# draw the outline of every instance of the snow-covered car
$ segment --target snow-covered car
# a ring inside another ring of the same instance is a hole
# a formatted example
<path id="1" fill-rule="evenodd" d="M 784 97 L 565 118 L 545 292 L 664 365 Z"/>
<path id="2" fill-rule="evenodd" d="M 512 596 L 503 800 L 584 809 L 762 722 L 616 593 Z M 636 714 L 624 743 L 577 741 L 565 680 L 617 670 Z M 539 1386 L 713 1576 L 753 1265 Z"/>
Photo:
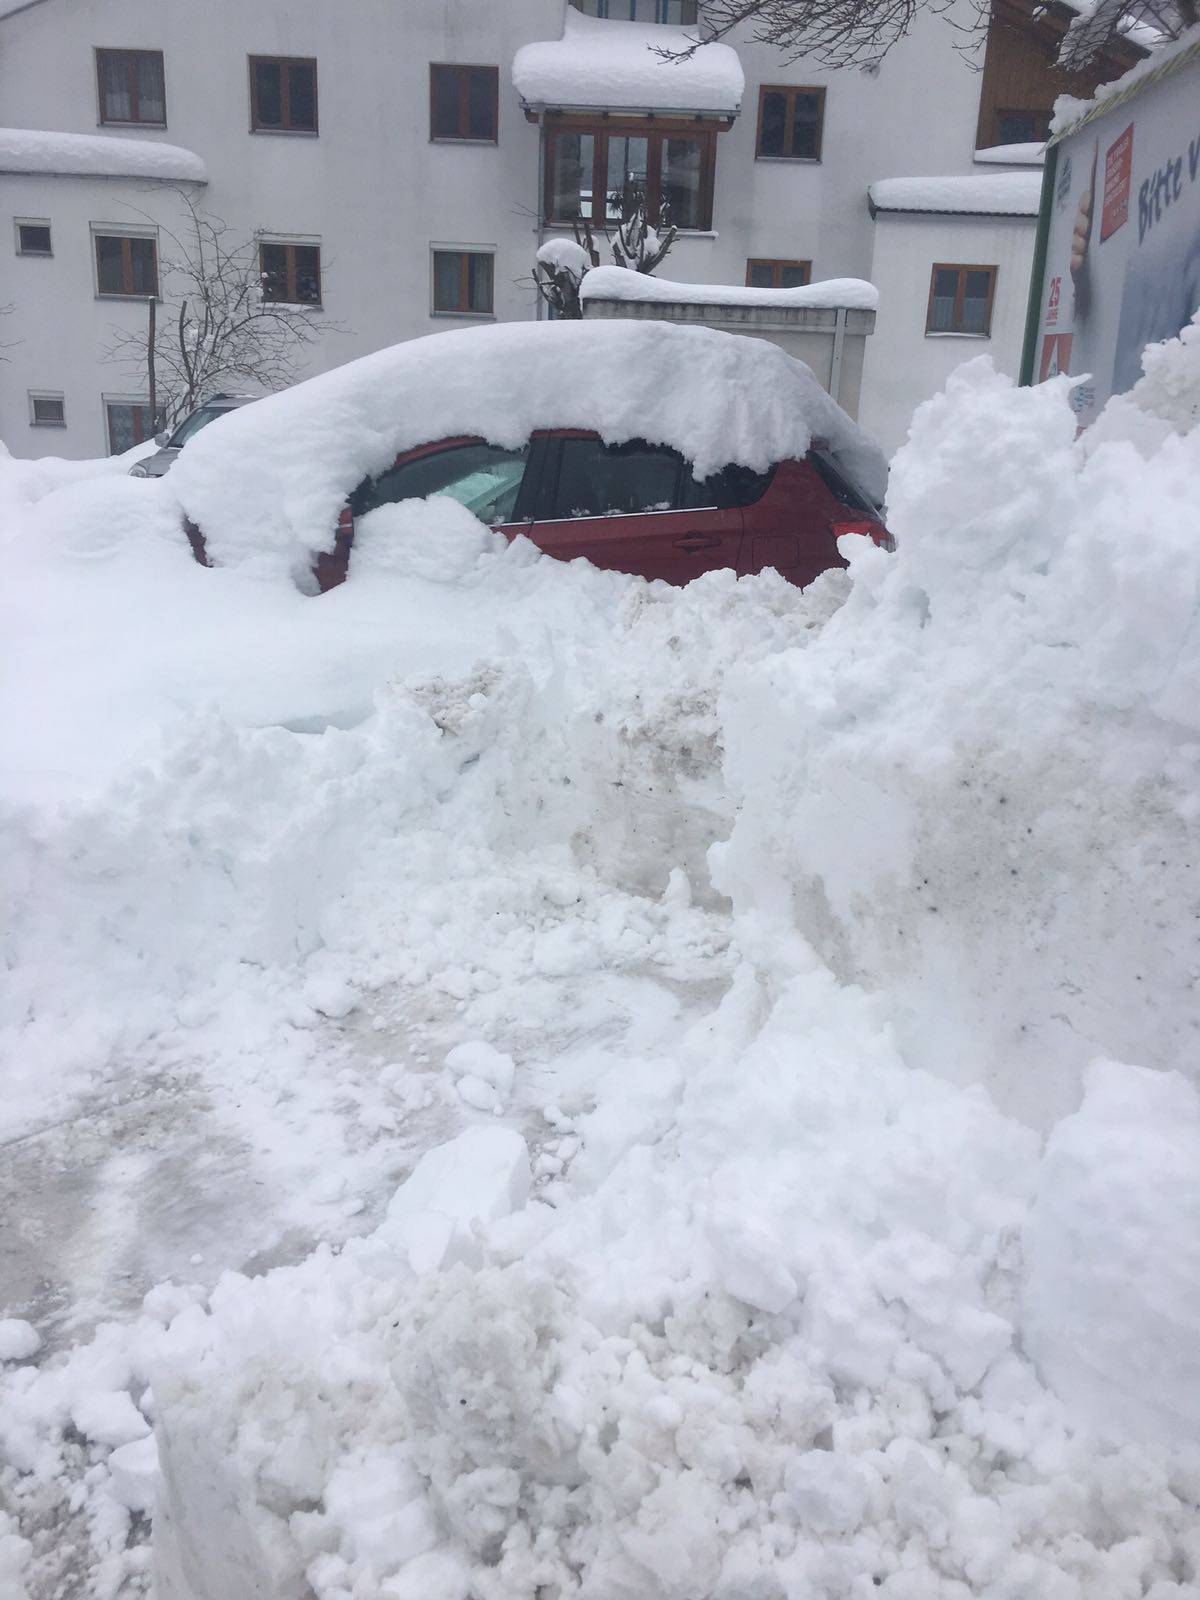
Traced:
<path id="1" fill-rule="evenodd" d="M 761 340 L 656 321 L 509 324 L 435 335 L 379 352 L 263 400 L 188 450 L 174 478 L 196 558 L 218 564 L 274 554 L 324 591 L 351 572 L 359 522 L 386 505 L 436 496 L 451 497 L 510 540 L 523 535 L 548 555 L 681 585 L 718 567 L 746 576 L 771 567 L 799 585 L 844 562 L 837 540 L 855 533 L 892 548 L 881 512 L 887 472 L 884 457 L 801 363 Z"/>
<path id="2" fill-rule="evenodd" d="M 155 442 L 159 447 L 154 454 L 143 457 L 130 468 L 130 476 L 155 478 L 162 476 L 171 469 L 183 447 L 211 422 L 257 398 L 252 395 L 216 393 L 193 410 L 171 430 L 163 430 L 155 436 Z"/>

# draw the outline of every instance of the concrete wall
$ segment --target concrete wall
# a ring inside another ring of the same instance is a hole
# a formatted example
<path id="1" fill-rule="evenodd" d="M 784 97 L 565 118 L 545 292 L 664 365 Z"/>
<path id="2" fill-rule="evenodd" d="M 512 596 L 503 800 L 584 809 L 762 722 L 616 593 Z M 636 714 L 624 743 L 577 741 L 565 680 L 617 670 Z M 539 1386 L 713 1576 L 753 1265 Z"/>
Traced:
<path id="1" fill-rule="evenodd" d="M 211 174 L 202 205 L 245 237 L 256 229 L 321 243 L 324 285 L 323 336 L 305 354 L 301 371 L 316 371 L 385 345 L 467 321 L 430 314 L 430 249 L 435 244 L 494 247 L 497 315 L 506 319 L 532 317 L 539 311 L 529 276 L 537 235 L 540 130 L 526 121 L 510 82 L 511 57 L 522 42 L 560 33 L 565 0 L 345 0 L 295 0 L 287 8 L 214 0 L 188 7 L 171 0 L 44 0 L 0 22 L 0 99 L 6 124 L 180 144 L 202 156 Z M 954 49 L 958 36 L 946 18 L 924 14 L 877 74 L 819 72 L 737 39 L 747 78 L 743 116 L 719 138 L 712 235 L 684 237 L 670 257 L 668 275 L 687 281 L 743 282 L 747 256 L 811 258 L 815 278 L 870 275 L 873 231 L 866 200 L 867 183 L 890 174 L 969 172 L 980 81 Z M 172 221 L 179 203 L 163 186 L 100 179 L 0 178 L 0 252 L 15 308 L 3 327 L 14 361 L 0 370 L 0 434 L 16 454 L 84 456 L 104 451 L 101 394 L 138 395 L 145 385 L 101 360 L 109 328 L 145 311 L 94 299 L 90 222 Z M 496 64 L 500 73 L 499 143 L 496 147 L 431 144 L 428 137 L 428 68 L 431 61 Z M 166 60 L 167 130 L 97 129 L 94 46 L 162 48 Z M 249 133 L 249 53 L 317 57 L 320 135 Z M 819 162 L 759 162 L 753 157 L 761 82 L 827 85 L 823 160 Z M 12 217 L 49 217 L 54 233 L 54 261 L 14 258 Z M 26 389 L 63 391 L 69 426 L 53 432 L 29 427 Z"/>
<path id="2" fill-rule="evenodd" d="M 987 353 L 1000 370 L 1016 378 L 1019 369 L 1037 219 L 879 214 L 876 222 L 874 255 L 868 275 L 881 291 L 875 331 L 867 342 L 859 420 L 890 454 L 904 441 L 914 407 L 940 390 L 951 372 L 962 362 Z M 998 267 L 990 337 L 925 333 L 931 271 L 934 263 L 992 265 Z"/>

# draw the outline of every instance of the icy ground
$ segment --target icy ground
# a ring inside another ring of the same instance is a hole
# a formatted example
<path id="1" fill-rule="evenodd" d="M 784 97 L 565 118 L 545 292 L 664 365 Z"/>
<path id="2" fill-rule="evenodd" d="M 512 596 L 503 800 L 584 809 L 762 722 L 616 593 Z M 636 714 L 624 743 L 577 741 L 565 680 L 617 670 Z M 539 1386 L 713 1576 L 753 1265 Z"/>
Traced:
<path id="1" fill-rule="evenodd" d="M 1200 1595 L 1200 1138 L 1196 856 L 1200 753 L 1199 340 L 1160 351 L 1144 384 L 1078 444 L 1064 384 L 1017 392 L 975 362 L 921 413 L 893 477 L 894 558 L 870 548 L 808 591 L 715 575 L 679 593 L 501 548 L 456 507 L 433 503 L 375 512 L 346 587 L 314 602 L 272 572 L 198 569 L 180 546 L 169 484 L 4 463 L 6 587 L 0 698 L 5 962 L 0 1169 L 0 1595 L 319 1600 L 841 1600 L 1182 1600 Z"/>

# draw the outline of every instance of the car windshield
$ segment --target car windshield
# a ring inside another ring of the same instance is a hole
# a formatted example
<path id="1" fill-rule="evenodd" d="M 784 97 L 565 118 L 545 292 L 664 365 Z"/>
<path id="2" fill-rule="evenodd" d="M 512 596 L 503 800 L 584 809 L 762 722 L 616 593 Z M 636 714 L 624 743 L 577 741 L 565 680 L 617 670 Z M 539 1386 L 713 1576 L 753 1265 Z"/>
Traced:
<path id="1" fill-rule="evenodd" d="M 200 407 L 186 418 L 176 429 L 168 441 L 168 448 L 179 449 L 206 426 L 218 417 L 227 413 L 233 407 L 205 405 Z"/>

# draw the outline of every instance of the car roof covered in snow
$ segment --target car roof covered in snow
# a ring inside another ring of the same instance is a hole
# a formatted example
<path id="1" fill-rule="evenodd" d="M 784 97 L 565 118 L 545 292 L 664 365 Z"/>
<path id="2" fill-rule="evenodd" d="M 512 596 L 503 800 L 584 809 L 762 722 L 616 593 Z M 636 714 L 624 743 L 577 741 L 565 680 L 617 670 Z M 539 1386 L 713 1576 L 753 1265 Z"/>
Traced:
<path id="1" fill-rule="evenodd" d="M 821 439 L 869 494 L 881 501 L 886 484 L 886 458 L 821 387 L 808 367 L 764 340 L 656 321 L 610 320 L 499 324 L 435 334 L 387 348 L 229 413 L 196 437 L 174 468 L 172 486 L 188 516 L 203 530 L 210 556 L 223 565 L 253 560 L 295 569 L 316 549 L 327 548 L 343 501 L 363 478 L 388 468 L 399 452 L 442 439 L 479 436 L 501 447 L 518 448 L 538 429 L 568 427 L 593 430 L 611 444 L 638 438 L 679 449 L 700 478 L 732 462 L 760 471 L 777 460 L 802 457 L 814 438 Z"/>

